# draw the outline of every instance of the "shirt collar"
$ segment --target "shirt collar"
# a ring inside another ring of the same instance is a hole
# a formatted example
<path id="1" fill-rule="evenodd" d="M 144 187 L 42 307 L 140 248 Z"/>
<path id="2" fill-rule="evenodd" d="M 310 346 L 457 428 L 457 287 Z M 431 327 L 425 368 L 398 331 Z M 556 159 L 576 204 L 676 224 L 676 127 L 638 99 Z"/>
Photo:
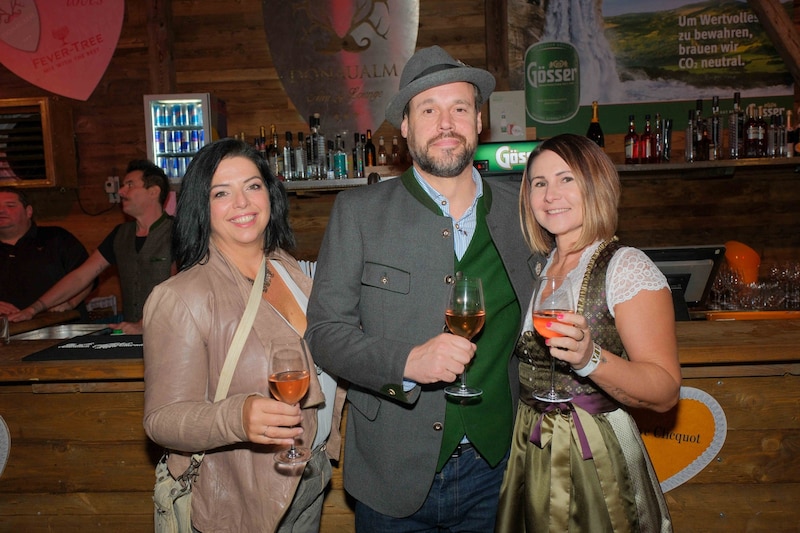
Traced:
<path id="1" fill-rule="evenodd" d="M 449 216 L 449 202 L 446 197 L 434 189 L 419 173 L 416 168 L 412 166 L 413 174 L 414 178 L 422 189 L 447 216 Z M 476 186 L 476 194 L 472 204 L 473 208 L 477 202 L 477 200 L 483 196 L 483 181 L 478 170 L 472 167 L 472 179 Z"/>

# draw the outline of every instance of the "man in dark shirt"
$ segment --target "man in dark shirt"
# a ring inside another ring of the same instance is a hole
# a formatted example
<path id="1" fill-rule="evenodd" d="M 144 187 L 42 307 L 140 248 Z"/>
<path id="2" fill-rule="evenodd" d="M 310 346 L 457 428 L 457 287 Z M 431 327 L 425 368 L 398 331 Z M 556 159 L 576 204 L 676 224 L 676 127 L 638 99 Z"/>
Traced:
<path id="1" fill-rule="evenodd" d="M 0 187 L 0 314 L 13 314 L 30 305 L 45 291 L 86 260 L 89 256 L 86 249 L 77 238 L 65 229 L 55 226 L 38 226 L 33 219 L 33 208 L 23 190 L 12 187 Z M 76 308 L 85 314 L 84 299 L 94 286 L 90 284 L 71 298 L 58 305 L 51 307 L 50 311 L 64 311 Z"/>
<path id="2" fill-rule="evenodd" d="M 133 160 L 129 164 L 119 192 L 123 212 L 134 219 L 116 226 L 85 262 L 66 276 L 25 309 L 8 317 L 13 322 L 27 320 L 48 307 L 67 299 L 88 285 L 102 272 L 111 265 L 117 265 L 122 292 L 123 322 L 111 326 L 127 334 L 141 334 L 142 306 L 153 287 L 175 273 L 171 250 L 172 218 L 163 209 L 169 190 L 169 183 L 162 169 L 147 160 Z"/>

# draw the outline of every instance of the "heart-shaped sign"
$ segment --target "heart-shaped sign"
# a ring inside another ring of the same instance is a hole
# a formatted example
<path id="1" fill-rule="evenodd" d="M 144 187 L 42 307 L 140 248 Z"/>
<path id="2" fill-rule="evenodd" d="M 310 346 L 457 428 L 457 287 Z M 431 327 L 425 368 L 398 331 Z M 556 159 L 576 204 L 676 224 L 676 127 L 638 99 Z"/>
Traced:
<path id="1" fill-rule="evenodd" d="M 35 51 L 38 45 L 40 31 L 38 11 L 34 0 L 0 0 L 0 40 L 19 50 L 30 52 Z"/>
<path id="2" fill-rule="evenodd" d="M 38 9 L 35 0 L 0 0 L 0 62 L 18 76 L 35 85 L 51 92 L 79 100 L 87 100 L 96 87 L 107 68 L 118 42 L 124 15 L 124 4 L 123 0 L 100 2 L 77 1 L 45 2 Z"/>
<path id="3" fill-rule="evenodd" d="M 711 395 L 699 389 L 688 387 L 681 387 L 680 400 L 674 408 L 665 413 L 657 413 L 650 411 L 635 411 L 634 415 L 663 491 L 667 492 L 691 479 L 706 467 L 720 451 L 725 441 L 727 430 L 727 422 L 724 412 L 719 404 Z"/>
<path id="4" fill-rule="evenodd" d="M 295 0 L 288 2 L 262 1 L 264 24 L 271 56 L 285 91 L 300 114 L 305 118 L 314 113 L 321 113 L 322 129 L 327 136 L 345 132 L 364 132 L 368 129 L 376 130 L 385 120 L 385 107 L 397 91 L 402 69 L 415 50 L 419 15 L 419 0 Z"/>

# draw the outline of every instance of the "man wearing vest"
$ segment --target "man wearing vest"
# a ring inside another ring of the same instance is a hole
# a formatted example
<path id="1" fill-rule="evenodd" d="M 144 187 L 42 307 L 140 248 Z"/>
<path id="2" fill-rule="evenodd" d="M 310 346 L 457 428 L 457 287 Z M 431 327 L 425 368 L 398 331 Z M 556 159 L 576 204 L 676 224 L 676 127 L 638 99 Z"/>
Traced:
<path id="1" fill-rule="evenodd" d="M 126 334 L 141 334 L 142 307 L 152 288 L 175 273 L 171 251 L 172 218 L 163 209 L 169 190 L 169 182 L 163 170 L 149 161 L 143 160 L 133 160 L 129 164 L 119 190 L 122 211 L 134 220 L 117 225 L 85 262 L 54 285 L 30 306 L 10 317 L 11 321 L 28 320 L 43 310 L 50 308 L 70 298 L 87 286 L 102 272 L 111 265 L 117 265 L 122 295 L 123 322 L 110 325 Z"/>
<path id="2" fill-rule="evenodd" d="M 350 383 L 344 471 L 344 487 L 356 500 L 356 530 L 360 532 L 439 531 L 492 531 L 509 447 L 517 398 L 518 364 L 511 356 L 521 326 L 521 302 L 529 302 L 533 285 L 534 261 L 522 237 L 518 213 L 519 183 L 484 182 L 472 165 L 482 125 L 480 109 L 496 85 L 493 76 L 485 70 L 468 67 L 437 46 L 415 52 L 402 72 L 399 92 L 387 106 L 386 117 L 406 138 L 413 165 L 400 178 L 338 193 L 320 252 L 308 312 L 307 338 L 316 363 Z M 443 331 L 448 286 L 458 273 L 483 279 L 487 316 L 484 329 L 472 342 Z M 479 398 L 461 402 L 446 398 L 444 387 L 456 381 L 466 368 L 469 383 L 484 390 Z"/>

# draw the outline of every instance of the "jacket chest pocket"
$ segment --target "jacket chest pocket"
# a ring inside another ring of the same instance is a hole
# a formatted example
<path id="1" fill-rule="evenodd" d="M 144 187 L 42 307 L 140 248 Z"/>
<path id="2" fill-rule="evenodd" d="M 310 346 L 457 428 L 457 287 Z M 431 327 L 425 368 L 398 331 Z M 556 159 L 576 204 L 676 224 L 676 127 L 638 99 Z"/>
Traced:
<path id="1" fill-rule="evenodd" d="M 410 273 L 406 271 L 385 265 L 367 262 L 364 267 L 361 280 L 362 285 L 405 295 L 410 292 Z"/>

